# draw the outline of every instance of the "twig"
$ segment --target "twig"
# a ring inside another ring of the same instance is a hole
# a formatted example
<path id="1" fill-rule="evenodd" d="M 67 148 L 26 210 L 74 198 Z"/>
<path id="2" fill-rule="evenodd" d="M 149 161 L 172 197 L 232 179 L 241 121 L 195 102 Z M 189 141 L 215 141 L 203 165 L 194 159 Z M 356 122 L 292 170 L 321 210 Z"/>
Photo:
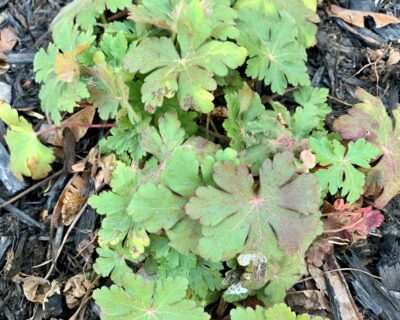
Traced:
<path id="1" fill-rule="evenodd" d="M 0 197 L 0 204 L 1 202 L 0 208 L 4 208 L 6 210 L 11 214 L 15 216 L 21 220 L 21 222 L 31 225 L 44 231 L 45 227 L 43 224 L 41 224 L 31 217 L 22 211 L 10 204 L 8 204 L 5 200 Z"/>
<path id="2" fill-rule="evenodd" d="M 353 105 L 344 101 L 341 100 L 330 95 L 329 94 L 328 98 L 342 104 L 346 106 L 352 107 Z"/>
<path id="3" fill-rule="evenodd" d="M 2 209 L 4 207 L 13 203 L 27 194 L 31 192 L 36 189 L 42 185 L 55 178 L 64 172 L 64 169 L 61 169 L 61 170 L 48 177 L 32 186 L 13 197 L 0 205 L 0 209 Z"/>
<path id="4" fill-rule="evenodd" d="M 267 96 L 262 98 L 262 104 L 266 104 L 268 101 L 273 100 L 285 95 L 294 91 L 298 89 L 299 88 L 297 85 L 296 87 L 292 87 L 287 89 L 283 95 L 278 94 L 274 94 L 271 96 Z"/>
<path id="5" fill-rule="evenodd" d="M 206 128 L 202 126 L 198 127 L 204 132 L 209 134 L 209 135 L 219 139 L 225 141 L 229 142 L 230 140 L 229 138 L 224 135 L 221 134 L 217 132 L 211 131 Z"/>
<path id="6" fill-rule="evenodd" d="M 85 203 L 69 227 L 66 233 L 65 234 L 60 246 L 57 251 L 55 256 L 54 256 L 52 264 L 44 279 L 48 279 L 52 273 L 58 260 L 60 256 L 64 246 L 70 234 L 78 221 L 85 211 L 86 208 L 88 204 L 88 201 L 89 195 Z"/>
<path id="7" fill-rule="evenodd" d="M 376 276 L 366 271 L 360 269 L 350 268 L 337 268 L 339 269 L 328 270 L 323 272 L 322 273 L 317 275 L 320 276 L 330 273 L 341 271 L 354 271 L 358 272 L 363 273 L 369 276 L 379 280 L 382 278 L 378 276 Z M 308 280 L 312 280 L 316 277 L 314 276 L 312 276 L 300 280 L 295 283 L 297 284 L 302 283 L 308 281 Z"/>

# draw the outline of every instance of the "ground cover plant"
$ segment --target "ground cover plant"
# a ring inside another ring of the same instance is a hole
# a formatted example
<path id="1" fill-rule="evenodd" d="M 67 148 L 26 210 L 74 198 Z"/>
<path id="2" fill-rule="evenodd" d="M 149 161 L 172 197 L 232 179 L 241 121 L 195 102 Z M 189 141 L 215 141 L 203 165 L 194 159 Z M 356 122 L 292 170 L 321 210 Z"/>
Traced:
<path id="1" fill-rule="evenodd" d="M 231 319 L 309 319 L 307 315 L 297 317 L 282 302 L 287 292 L 305 272 L 305 261 L 318 265 L 331 245 L 329 237 L 338 236 L 356 239 L 365 236 L 383 220 L 378 210 L 363 206 L 363 196 L 375 197 L 375 207 L 382 208 L 398 191 L 397 128 L 378 99 L 362 91 L 357 92 L 361 103 L 336 120 L 331 131 L 326 128 L 325 120 L 331 110 L 327 103 L 328 89 L 311 87 L 306 65 L 306 49 L 315 44 L 316 1 L 262 0 L 191 0 L 129 1 L 97 0 L 90 6 L 86 0 L 76 0 L 61 11 L 53 24 L 53 41 L 46 50 L 40 50 L 35 59 L 36 81 L 42 84 L 40 95 L 43 110 L 57 127 L 68 127 L 63 118 L 81 108 L 95 107 L 101 121 L 114 124 L 108 136 L 98 141 L 101 153 L 115 155 L 114 168 L 109 188 L 90 198 L 89 203 L 103 217 L 99 234 L 95 272 L 114 283 L 95 289 L 93 296 L 102 311 L 102 319 L 210 319 L 206 307 L 221 297 L 236 306 L 231 312 Z M 9 127 L 6 138 L 11 154 L 11 168 L 18 177 L 44 178 L 49 172 L 55 157 L 52 150 L 44 145 L 30 124 L 7 104 L 0 107 L 0 117 Z M 130 12 L 128 19 L 107 23 L 103 14 L 126 9 Z M 267 308 L 243 309 L 240 302 L 254 295 Z M 323 202 L 335 200 L 337 214 L 322 218 Z M 292 97 L 286 106 L 278 101 L 283 94 Z"/>

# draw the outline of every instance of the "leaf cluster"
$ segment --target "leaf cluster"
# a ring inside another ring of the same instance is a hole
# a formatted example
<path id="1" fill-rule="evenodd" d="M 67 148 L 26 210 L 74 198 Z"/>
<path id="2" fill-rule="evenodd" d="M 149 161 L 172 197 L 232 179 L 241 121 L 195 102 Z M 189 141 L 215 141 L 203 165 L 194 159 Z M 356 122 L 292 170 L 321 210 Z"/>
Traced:
<path id="1" fill-rule="evenodd" d="M 101 153 L 115 153 L 118 159 L 109 188 L 90 198 L 89 203 L 102 216 L 94 271 L 115 283 L 110 287 L 103 287 L 94 291 L 94 298 L 101 308 L 103 319 L 126 319 L 139 318 L 176 320 L 209 318 L 202 308 L 223 295 L 226 301 L 236 302 L 254 294 L 269 307 L 282 301 L 287 291 L 304 274 L 307 249 L 324 230 L 319 211 L 322 200 L 328 193 L 334 198 L 338 191 L 350 203 L 357 201 L 363 194 L 364 185 L 384 169 L 370 168 L 370 163 L 386 150 L 387 135 L 377 140 L 361 135 L 353 141 L 347 125 L 349 118 L 337 125 L 338 134 L 327 133 L 324 122 L 331 110 L 327 103 L 328 89 L 311 88 L 306 66 L 306 49 L 315 42 L 316 20 L 314 1 L 264 0 L 163 0 L 157 1 L 75 0 L 63 9 L 53 23 L 53 43 L 38 52 L 34 64 L 37 82 L 42 84 L 40 95 L 43 110 L 55 124 L 59 124 L 65 113 L 72 113 L 78 108 L 93 104 L 101 120 L 116 122 L 107 137 L 99 141 Z M 6 139 L 10 146 L 15 172 L 36 178 L 46 175 L 54 158 L 51 152 L 38 141 L 30 125 L 9 107 L 0 105 L 0 118 L 10 126 Z M 294 314 L 285 306 L 279 304 L 270 309 L 236 309 L 231 313 L 232 319 L 309 319 Z M 288 86 L 298 86 L 288 97 L 287 106 L 262 96 L 267 92 L 284 95 Z M 32 153 L 16 155 L 22 140 L 29 139 Z M 109 15 L 126 10 L 129 14 L 128 18 L 112 22 Z M 218 116 L 216 106 L 223 112 Z M 375 115 L 365 114 L 367 120 Z"/>

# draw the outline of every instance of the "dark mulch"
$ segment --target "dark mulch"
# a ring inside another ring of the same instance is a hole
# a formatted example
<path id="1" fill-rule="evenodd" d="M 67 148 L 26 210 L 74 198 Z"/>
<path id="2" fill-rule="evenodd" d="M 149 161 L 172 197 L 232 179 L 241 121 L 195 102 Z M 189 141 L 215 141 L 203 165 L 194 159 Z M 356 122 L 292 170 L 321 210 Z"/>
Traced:
<path id="1" fill-rule="evenodd" d="M 340 20 L 329 17 L 327 13 L 327 2 L 350 8 L 365 6 L 373 10 L 399 15 L 400 3 L 396 8 L 397 1 L 381 1 L 378 8 L 371 4 L 375 1 L 325 0 L 319 11 L 321 18 L 317 45 L 309 51 L 309 69 L 313 85 L 330 88 L 330 103 L 334 110 L 328 122 L 328 126 L 334 118 L 345 112 L 354 99 L 355 87 L 360 86 L 372 93 L 379 94 L 390 112 L 399 102 L 400 67 L 386 65 L 387 56 L 382 57 L 377 63 L 369 65 L 359 72 L 363 67 L 376 60 L 379 48 L 365 40 L 365 35 L 372 36 L 385 48 L 396 33 L 400 36 L 400 32 L 389 30 L 376 32 L 373 26 L 367 30 L 356 29 L 358 34 L 351 33 Z M 50 245 L 49 220 L 45 213 L 51 213 L 62 190 L 71 176 L 67 174 L 62 174 L 50 180 L 5 208 L 0 209 L 0 318 L 9 320 L 40 319 L 53 316 L 62 319 L 68 319 L 73 312 L 66 308 L 62 296 L 57 295 L 49 301 L 49 313 L 43 315 L 42 306 L 28 302 L 24 297 L 21 285 L 10 280 L 19 273 L 44 277 L 49 269 L 52 249 Z M 366 241 L 359 243 L 348 250 L 337 250 L 335 254 L 340 267 L 363 269 L 381 277 L 379 281 L 358 272 L 345 272 L 346 279 L 358 305 L 367 319 L 400 319 L 400 314 L 393 305 L 400 294 L 400 196 L 392 200 L 384 211 L 386 219 L 381 228 Z M 50 37 L 48 30 L 49 23 L 61 7 L 68 1 L 56 0 L 0 0 L 0 30 L 10 25 L 17 33 L 20 40 L 12 52 L 7 54 L 12 62 L 9 72 L 0 76 L 0 81 L 11 85 L 13 98 L 12 105 L 24 112 L 35 125 L 38 121 L 29 111 L 39 111 L 38 87 L 35 83 L 32 63 L 34 54 L 42 47 L 46 47 Z M 56 279 L 61 282 L 80 272 L 87 261 L 81 257 L 76 257 L 76 245 L 88 235 L 78 230 L 93 230 L 97 215 L 91 210 L 86 210 L 81 221 L 66 244 L 50 279 Z M 96 319 L 98 310 L 91 301 L 81 315 L 81 319 Z M 0 183 L 0 204 L 19 193 L 10 192 Z M 335 298 L 331 296 L 331 306 L 335 311 Z M 60 242 L 61 237 L 55 234 L 53 242 Z M 3 132 L 0 124 L 0 148 Z M 341 319 L 339 314 L 333 314 L 334 319 Z M 29 180 L 24 188 L 35 183 Z M 394 41 L 392 47 L 400 47 Z M 59 229 L 59 234 L 66 230 Z"/>

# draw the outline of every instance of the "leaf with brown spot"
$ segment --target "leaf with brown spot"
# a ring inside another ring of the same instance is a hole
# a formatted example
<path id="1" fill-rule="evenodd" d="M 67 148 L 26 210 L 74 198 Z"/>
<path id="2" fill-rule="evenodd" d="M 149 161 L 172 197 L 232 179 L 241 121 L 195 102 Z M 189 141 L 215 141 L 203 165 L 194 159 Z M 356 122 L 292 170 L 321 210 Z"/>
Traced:
<path id="1" fill-rule="evenodd" d="M 358 88 L 355 93 L 357 98 L 362 101 L 349 110 L 347 115 L 343 115 L 335 121 L 333 126 L 334 130 L 340 133 L 345 139 L 354 140 L 364 138 L 378 148 L 382 156 L 378 164 L 373 167 L 367 175 L 366 186 L 367 190 L 376 190 L 377 188 L 383 191 L 375 201 L 375 207 L 382 208 L 395 196 L 400 192 L 400 108 L 393 109 L 394 122 L 392 121 L 386 111 L 385 107 L 380 99 L 369 94 L 362 89 Z"/>

